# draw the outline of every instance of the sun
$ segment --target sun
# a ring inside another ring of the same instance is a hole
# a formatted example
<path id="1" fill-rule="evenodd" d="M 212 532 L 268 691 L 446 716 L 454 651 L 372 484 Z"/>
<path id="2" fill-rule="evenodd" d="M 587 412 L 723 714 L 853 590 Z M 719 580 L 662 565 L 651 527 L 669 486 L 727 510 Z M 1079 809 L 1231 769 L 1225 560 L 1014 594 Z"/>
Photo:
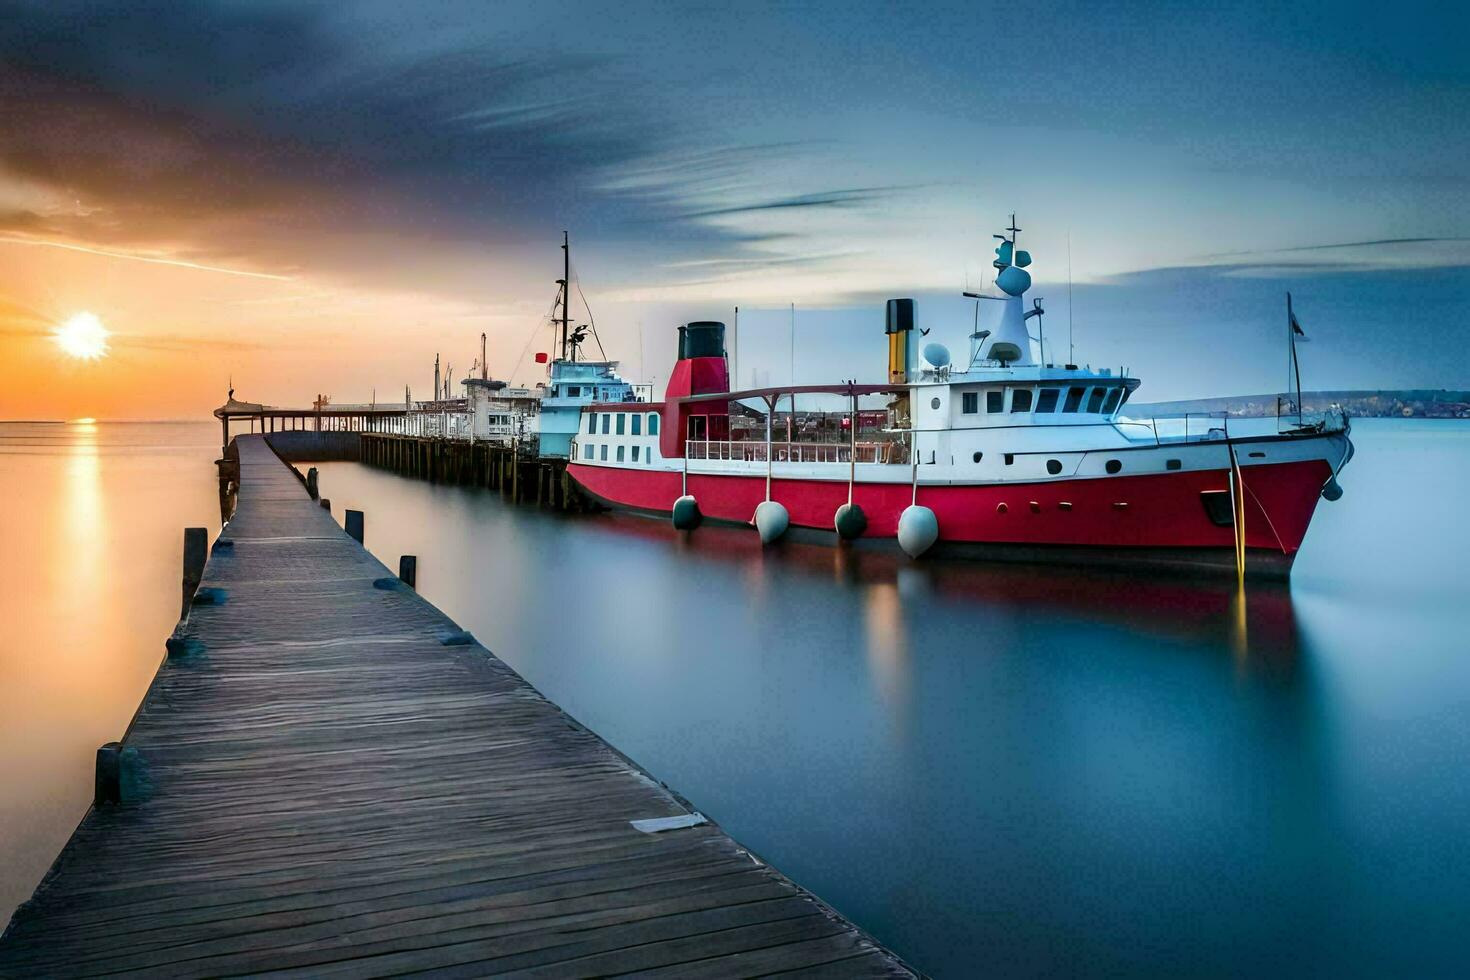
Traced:
<path id="1" fill-rule="evenodd" d="M 93 360 L 105 356 L 108 352 L 107 340 L 110 335 L 96 315 L 85 311 L 73 316 L 55 329 L 53 339 L 65 354 L 76 359 Z"/>

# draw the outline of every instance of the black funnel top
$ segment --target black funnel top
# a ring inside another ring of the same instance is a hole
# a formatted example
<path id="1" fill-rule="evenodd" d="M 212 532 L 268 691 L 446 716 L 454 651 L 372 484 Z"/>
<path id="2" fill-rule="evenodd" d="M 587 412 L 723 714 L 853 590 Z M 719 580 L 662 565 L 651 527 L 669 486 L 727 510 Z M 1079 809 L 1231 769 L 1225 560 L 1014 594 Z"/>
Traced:
<path id="1" fill-rule="evenodd" d="M 725 323 L 717 321 L 694 321 L 680 327 L 679 346 L 678 356 L 680 360 L 699 357 L 725 357 L 723 341 Z"/>

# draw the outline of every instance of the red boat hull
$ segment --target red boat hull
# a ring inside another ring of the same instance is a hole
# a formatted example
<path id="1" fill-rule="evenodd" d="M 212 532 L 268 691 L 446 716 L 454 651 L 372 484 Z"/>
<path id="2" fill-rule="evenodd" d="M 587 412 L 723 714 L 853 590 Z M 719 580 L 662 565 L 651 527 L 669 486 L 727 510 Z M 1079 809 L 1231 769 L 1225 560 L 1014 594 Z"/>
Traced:
<path id="1" fill-rule="evenodd" d="M 1021 553 L 1040 556 L 1062 549 L 1158 552 L 1223 553 L 1226 564 L 1233 568 L 1234 541 L 1232 527 L 1214 524 L 1200 494 L 1230 490 L 1230 473 L 1223 469 L 1062 481 L 1010 484 L 919 486 L 917 502 L 932 509 L 939 520 L 940 544 L 1024 546 Z M 1303 541 L 1323 485 L 1333 474 L 1325 459 L 1245 467 L 1244 472 L 1246 545 L 1250 550 L 1279 556 L 1269 564 L 1287 567 Z M 669 513 L 683 486 L 680 472 L 592 466 L 573 462 L 567 471 L 588 494 L 611 506 L 658 514 Z M 706 518 L 747 524 L 766 493 L 763 476 L 688 475 L 688 489 Z M 832 530 L 836 509 L 848 501 L 846 482 L 775 479 L 770 496 L 786 506 L 792 526 Z M 858 483 L 853 496 L 868 518 L 867 537 L 895 537 L 899 516 L 912 499 L 909 485 Z"/>

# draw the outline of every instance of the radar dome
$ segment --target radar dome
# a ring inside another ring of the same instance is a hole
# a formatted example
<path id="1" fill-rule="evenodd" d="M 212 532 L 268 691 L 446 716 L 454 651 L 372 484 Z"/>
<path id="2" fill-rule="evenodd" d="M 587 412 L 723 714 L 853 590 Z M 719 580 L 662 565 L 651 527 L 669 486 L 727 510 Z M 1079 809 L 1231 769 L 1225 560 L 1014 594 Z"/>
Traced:
<path id="1" fill-rule="evenodd" d="M 996 285 L 1003 291 L 1011 296 L 1021 296 L 1031 285 L 1031 275 L 1017 266 L 1010 266 L 1002 271 L 996 278 Z"/>
<path id="2" fill-rule="evenodd" d="M 936 342 L 927 344 L 923 349 L 922 353 L 925 361 L 935 368 L 941 368 L 947 366 L 951 361 L 950 353 L 944 345 Z"/>

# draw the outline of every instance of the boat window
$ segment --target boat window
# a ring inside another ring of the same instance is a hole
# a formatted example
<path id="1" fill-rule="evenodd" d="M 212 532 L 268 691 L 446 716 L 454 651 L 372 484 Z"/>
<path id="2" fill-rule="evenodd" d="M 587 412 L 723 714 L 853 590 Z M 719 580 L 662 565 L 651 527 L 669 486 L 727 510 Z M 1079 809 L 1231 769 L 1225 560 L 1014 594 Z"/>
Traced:
<path id="1" fill-rule="evenodd" d="M 983 457 L 983 453 L 979 451 L 973 452 L 973 461 L 976 463 L 980 463 Z"/>
<path id="2" fill-rule="evenodd" d="M 596 432 L 597 417 L 595 413 L 589 413 L 588 417 L 589 421 L 588 430 L 587 430 L 589 434 L 595 434 Z"/>
<path id="3" fill-rule="evenodd" d="M 638 462 L 640 458 L 640 446 L 634 445 L 632 448 L 632 453 L 631 457 L 633 462 Z"/>
<path id="4" fill-rule="evenodd" d="M 978 392 L 966 392 L 962 394 L 962 412 L 965 414 L 976 414 L 978 411 Z"/>
<path id="5" fill-rule="evenodd" d="M 642 414 L 634 414 L 631 418 L 631 435 L 641 435 Z"/>
<path id="6" fill-rule="evenodd" d="M 1012 396 L 1012 405 L 1011 409 L 1012 413 L 1029 412 L 1031 408 L 1033 394 L 1031 389 L 1014 389 Z"/>
<path id="7" fill-rule="evenodd" d="M 589 460 L 593 458 L 593 447 L 590 443 L 583 446 L 583 458 Z"/>
<path id="8" fill-rule="evenodd" d="M 1102 387 L 1094 387 L 1088 402 L 1087 413 L 1097 413 L 1101 410 L 1101 406 L 1106 393 L 1106 389 Z"/>
<path id="9" fill-rule="evenodd" d="M 1105 469 L 1108 474 L 1115 474 L 1121 471 L 1122 465 L 1120 460 L 1116 459 L 1109 459 L 1105 465 Z"/>
<path id="10" fill-rule="evenodd" d="M 1082 387 L 1075 387 L 1069 387 L 1062 411 L 1065 413 L 1076 413 L 1079 409 L 1086 389 Z"/>
<path id="11" fill-rule="evenodd" d="M 600 461 L 607 461 L 608 457 L 608 446 L 604 443 L 600 449 Z"/>
<path id="12" fill-rule="evenodd" d="M 625 462 L 625 451 L 626 447 L 622 445 L 618 445 L 616 451 L 616 462 Z"/>
<path id="13" fill-rule="evenodd" d="M 657 414 L 650 414 L 648 418 L 648 435 L 658 435 L 659 431 L 659 419 Z"/>
<path id="14" fill-rule="evenodd" d="M 987 391 L 987 413 L 998 413 L 1004 411 L 1004 392 L 999 390 Z"/>
<path id="15" fill-rule="evenodd" d="M 623 435 L 625 431 L 625 415 L 621 412 L 616 414 L 616 434 Z"/>
<path id="16" fill-rule="evenodd" d="M 936 397 L 931 399 L 931 408 L 937 411 L 940 407 L 941 403 L 940 398 Z"/>
<path id="17" fill-rule="evenodd" d="M 1039 413 L 1050 413 L 1055 411 L 1059 398 L 1060 390 L 1055 388 L 1045 388 L 1040 391 L 1035 411 Z"/>
<path id="18" fill-rule="evenodd" d="M 610 415 L 606 413 L 602 414 L 601 430 L 602 434 L 609 434 L 610 430 Z"/>
<path id="19" fill-rule="evenodd" d="M 1004 461 L 1005 465 L 1013 465 L 1014 461 L 1014 453 L 1005 453 L 1004 456 Z"/>
<path id="20" fill-rule="evenodd" d="M 1166 462 L 1166 469 L 1171 470 L 1180 470 L 1182 467 L 1182 461 L 1179 459 L 1168 459 Z"/>
<path id="21" fill-rule="evenodd" d="M 567 387 L 567 397 L 580 397 L 581 389 L 579 385 L 572 385 Z"/>
<path id="22" fill-rule="evenodd" d="M 1052 475 L 1057 475 L 1061 473 L 1063 467 L 1061 461 L 1056 459 L 1049 459 L 1046 464 L 1048 473 Z"/>
<path id="23" fill-rule="evenodd" d="M 1103 407 L 1103 414 L 1111 414 L 1118 408 L 1123 389 L 1119 387 L 1114 387 L 1109 390 L 1106 401 Z"/>

